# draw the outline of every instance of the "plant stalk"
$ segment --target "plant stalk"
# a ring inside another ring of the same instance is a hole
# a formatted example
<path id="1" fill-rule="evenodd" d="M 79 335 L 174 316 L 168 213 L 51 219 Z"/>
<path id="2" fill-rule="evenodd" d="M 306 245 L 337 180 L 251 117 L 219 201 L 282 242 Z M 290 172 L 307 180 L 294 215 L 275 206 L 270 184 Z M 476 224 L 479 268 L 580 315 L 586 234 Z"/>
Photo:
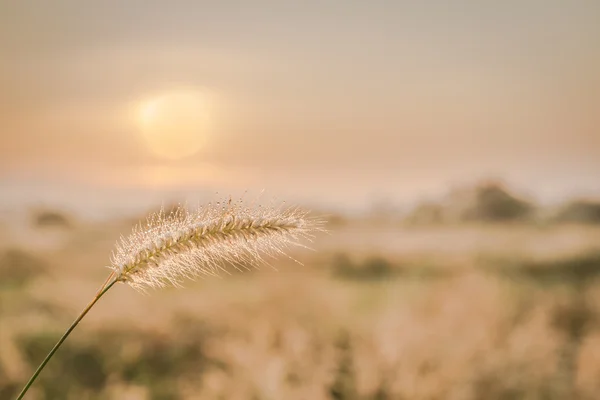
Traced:
<path id="1" fill-rule="evenodd" d="M 117 281 L 116 279 L 110 279 L 115 275 L 112 272 L 103 285 L 98 291 L 95 296 L 91 301 L 67 330 L 51 350 L 39 366 L 21 391 L 16 400 L 21 400 L 27 392 L 45 366 L 54 354 L 78 324 L 96 303 Z"/>

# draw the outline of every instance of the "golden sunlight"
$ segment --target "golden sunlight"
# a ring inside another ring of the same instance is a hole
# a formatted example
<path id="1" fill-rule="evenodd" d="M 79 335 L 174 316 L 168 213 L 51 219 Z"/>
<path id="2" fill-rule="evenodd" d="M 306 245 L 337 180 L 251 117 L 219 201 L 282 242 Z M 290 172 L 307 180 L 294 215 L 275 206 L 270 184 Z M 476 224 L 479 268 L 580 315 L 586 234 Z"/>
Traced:
<path id="1" fill-rule="evenodd" d="M 198 152 L 204 144 L 210 129 L 210 122 L 208 106 L 206 98 L 201 92 L 190 90 L 167 93 L 145 100 L 138 106 L 137 113 L 139 127 L 150 150 L 157 155 L 166 159 L 181 159 L 192 155 Z"/>

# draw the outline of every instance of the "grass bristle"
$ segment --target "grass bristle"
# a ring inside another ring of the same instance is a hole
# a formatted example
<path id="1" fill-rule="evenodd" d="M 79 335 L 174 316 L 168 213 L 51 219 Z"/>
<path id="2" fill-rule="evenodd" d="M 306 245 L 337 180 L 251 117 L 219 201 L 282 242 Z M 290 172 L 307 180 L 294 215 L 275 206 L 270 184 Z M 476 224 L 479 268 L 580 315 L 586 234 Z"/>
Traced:
<path id="1" fill-rule="evenodd" d="M 269 259 L 286 254 L 285 250 L 291 246 L 302 246 L 302 240 L 311 240 L 314 233 L 322 229 L 322 221 L 309 217 L 307 212 L 297 208 L 271 207 L 252 207 L 230 202 L 213 204 L 191 210 L 181 206 L 167 214 L 162 210 L 151 215 L 146 222 L 135 227 L 129 236 L 120 240 L 111 260 L 111 267 L 115 272 L 118 280 L 126 283 L 134 288 L 142 290 L 170 285 L 180 286 L 183 280 L 196 278 L 200 276 L 218 276 L 228 264 L 242 270 L 267 264 Z"/>

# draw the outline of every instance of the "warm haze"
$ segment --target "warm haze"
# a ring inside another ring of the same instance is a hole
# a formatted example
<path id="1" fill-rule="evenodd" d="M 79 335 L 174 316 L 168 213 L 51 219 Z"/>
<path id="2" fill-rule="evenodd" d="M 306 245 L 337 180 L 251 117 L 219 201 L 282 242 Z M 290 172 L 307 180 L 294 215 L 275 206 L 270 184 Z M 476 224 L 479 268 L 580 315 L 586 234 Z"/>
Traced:
<path id="1" fill-rule="evenodd" d="M 93 5 L 63 0 L 55 2 L 3 2 L 0 8 L 0 186 L 9 198 L 62 197 L 52 191 L 75 193 L 119 189 L 190 192 L 240 191 L 257 187 L 301 201 L 347 207 L 362 207 L 374 200 L 404 201 L 439 193 L 449 186 L 492 176 L 502 178 L 529 193 L 550 201 L 573 195 L 597 195 L 600 176 L 600 79 L 600 7 L 596 2 L 516 1 L 488 4 L 460 1 L 451 6 L 441 2 L 277 2 L 225 2 L 181 1 L 162 3 L 105 1 Z"/>

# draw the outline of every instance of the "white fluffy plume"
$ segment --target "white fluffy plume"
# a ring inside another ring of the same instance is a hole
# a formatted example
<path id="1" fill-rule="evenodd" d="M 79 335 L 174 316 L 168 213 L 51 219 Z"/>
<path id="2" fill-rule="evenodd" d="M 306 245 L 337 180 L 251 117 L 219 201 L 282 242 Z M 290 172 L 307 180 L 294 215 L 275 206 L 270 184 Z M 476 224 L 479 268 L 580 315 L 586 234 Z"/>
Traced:
<path id="1" fill-rule="evenodd" d="M 316 231 L 322 230 L 322 221 L 308 217 L 307 212 L 296 208 L 268 207 L 247 207 L 240 203 L 232 204 L 231 200 L 225 204 L 210 205 L 191 211 L 182 206 L 167 214 L 163 210 L 150 216 L 145 223 L 135 227 L 129 237 L 121 238 L 111 258 L 111 267 L 115 271 L 117 281 L 124 282 L 137 289 L 165 286 L 169 284 L 179 286 L 184 278 L 192 279 L 202 275 L 213 276 L 224 270 L 224 265 L 232 265 L 239 269 L 247 269 L 268 262 L 264 259 L 284 254 L 284 250 L 291 245 L 302 246 L 301 239 L 311 240 Z"/>

